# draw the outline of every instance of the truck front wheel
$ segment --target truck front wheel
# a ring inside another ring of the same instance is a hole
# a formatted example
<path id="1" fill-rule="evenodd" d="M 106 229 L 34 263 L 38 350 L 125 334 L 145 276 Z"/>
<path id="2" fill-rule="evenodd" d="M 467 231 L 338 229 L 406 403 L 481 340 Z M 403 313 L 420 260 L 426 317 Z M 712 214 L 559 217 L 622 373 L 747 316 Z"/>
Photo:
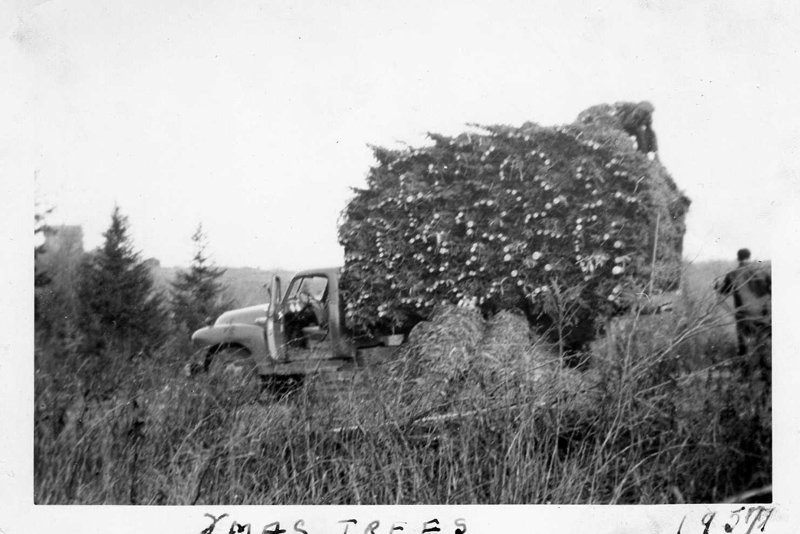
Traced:
<path id="1" fill-rule="evenodd" d="M 260 377 L 257 372 L 255 362 L 250 353 L 246 348 L 239 346 L 228 346 L 211 351 L 207 354 L 205 366 L 210 378 L 219 384 L 230 394 L 236 393 L 244 400 L 249 402 L 257 399 L 261 392 L 262 384 Z"/>

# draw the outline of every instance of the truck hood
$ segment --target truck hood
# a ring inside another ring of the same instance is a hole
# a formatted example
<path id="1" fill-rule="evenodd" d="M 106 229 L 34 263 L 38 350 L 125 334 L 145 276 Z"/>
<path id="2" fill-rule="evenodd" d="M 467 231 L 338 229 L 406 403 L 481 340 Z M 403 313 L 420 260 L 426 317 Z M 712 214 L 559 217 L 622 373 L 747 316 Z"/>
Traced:
<path id="1" fill-rule="evenodd" d="M 216 320 L 215 325 L 238 324 L 255 324 L 257 319 L 264 318 L 269 310 L 270 304 L 266 303 L 238 309 L 232 310 L 225 312 Z"/>

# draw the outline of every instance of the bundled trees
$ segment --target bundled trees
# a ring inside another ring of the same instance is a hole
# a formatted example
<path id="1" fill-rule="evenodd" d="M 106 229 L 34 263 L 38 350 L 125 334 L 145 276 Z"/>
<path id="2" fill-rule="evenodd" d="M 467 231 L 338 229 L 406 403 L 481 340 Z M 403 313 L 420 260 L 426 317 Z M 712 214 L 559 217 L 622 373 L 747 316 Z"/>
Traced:
<path id="1" fill-rule="evenodd" d="M 630 135 L 630 117 L 636 115 L 654 141 L 655 135 L 650 129 L 652 105 L 621 103 L 594 107 L 582 112 L 575 123 L 558 127 L 543 127 L 530 122 L 520 126 L 474 126 L 475 131 L 451 137 L 431 133 L 432 146 L 402 150 L 374 149 L 377 164 L 368 172 L 366 189 L 357 190 L 343 214 L 338 237 L 345 250 L 344 290 L 348 293 L 346 319 L 355 330 L 406 331 L 421 319 L 428 318 L 437 304 L 453 303 L 477 307 L 486 313 L 515 308 L 523 310 L 533 325 L 572 347 L 580 347 L 592 338 L 600 321 L 629 306 L 637 293 L 669 288 L 678 283 L 685 215 L 690 201 L 680 192 L 664 167 L 647 151 L 655 148 L 655 142 L 640 147 Z"/>

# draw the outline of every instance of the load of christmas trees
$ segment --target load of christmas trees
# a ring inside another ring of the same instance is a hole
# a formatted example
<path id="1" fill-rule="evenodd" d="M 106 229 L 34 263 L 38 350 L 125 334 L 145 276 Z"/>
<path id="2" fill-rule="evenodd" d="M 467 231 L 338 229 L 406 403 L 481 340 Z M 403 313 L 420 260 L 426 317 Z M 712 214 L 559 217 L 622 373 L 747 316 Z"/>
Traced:
<path id="1" fill-rule="evenodd" d="M 593 338 L 597 327 L 614 314 L 629 308 L 637 295 L 674 288 L 679 280 L 685 215 L 690 204 L 655 155 L 656 141 L 651 126 L 652 106 L 645 102 L 595 106 L 581 113 L 573 124 L 553 128 L 525 122 L 521 127 L 472 125 L 473 130 L 454 137 L 430 134 L 431 146 L 398 150 L 374 148 L 377 164 L 368 172 L 366 189 L 357 190 L 343 213 L 338 238 L 345 251 L 343 278 L 347 324 L 355 330 L 376 333 L 407 332 L 414 324 L 429 317 L 438 304 L 455 304 L 480 308 L 486 315 L 505 309 L 521 309 L 534 327 L 576 348 Z"/>

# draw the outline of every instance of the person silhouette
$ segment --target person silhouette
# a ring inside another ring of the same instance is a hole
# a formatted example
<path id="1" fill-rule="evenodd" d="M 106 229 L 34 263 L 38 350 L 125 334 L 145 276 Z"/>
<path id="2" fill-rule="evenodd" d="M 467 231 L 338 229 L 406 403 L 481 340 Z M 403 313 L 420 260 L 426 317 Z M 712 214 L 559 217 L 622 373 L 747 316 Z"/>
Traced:
<path id="1" fill-rule="evenodd" d="M 771 270 L 769 266 L 752 262 L 750 250 L 745 247 L 737 251 L 738 267 L 727 274 L 717 289 L 722 296 L 726 297 L 732 295 L 734 300 L 734 313 L 736 322 L 737 342 L 737 351 L 740 357 L 750 356 L 745 363 L 745 373 L 749 373 L 753 367 L 760 367 L 763 373 L 771 366 L 768 361 L 769 343 L 771 339 Z"/>

